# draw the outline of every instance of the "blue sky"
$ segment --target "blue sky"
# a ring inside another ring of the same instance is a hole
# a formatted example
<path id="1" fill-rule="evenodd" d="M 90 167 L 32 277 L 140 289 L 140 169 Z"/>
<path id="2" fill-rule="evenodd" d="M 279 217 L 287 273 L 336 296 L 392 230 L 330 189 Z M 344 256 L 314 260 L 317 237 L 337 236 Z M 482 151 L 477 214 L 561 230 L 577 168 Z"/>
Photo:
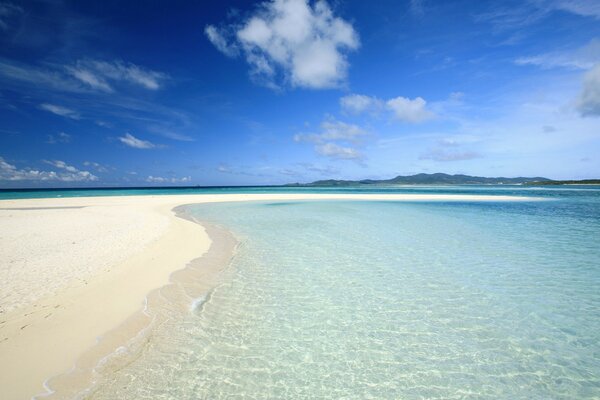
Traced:
<path id="1" fill-rule="evenodd" d="M 281 0 L 261 2 L 235 1 L 208 2 L 34 1 L 0 0 L 0 187 L 196 185 L 277 184 L 331 178 L 345 179 L 382 178 L 424 172 L 462 173 L 487 176 L 544 176 L 557 179 L 600 177 L 600 0 L 450 1 L 419 0 L 370 2 Z"/>

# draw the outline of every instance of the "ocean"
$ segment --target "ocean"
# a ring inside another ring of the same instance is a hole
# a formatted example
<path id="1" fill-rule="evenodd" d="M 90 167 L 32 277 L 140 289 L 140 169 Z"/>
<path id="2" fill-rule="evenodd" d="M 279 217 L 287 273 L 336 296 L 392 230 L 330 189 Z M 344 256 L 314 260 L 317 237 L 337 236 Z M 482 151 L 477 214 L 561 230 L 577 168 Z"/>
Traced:
<path id="1" fill-rule="evenodd" d="M 457 187 L 395 187 L 318 189 L 280 188 L 211 189 L 206 192 L 274 191 L 337 192 L 500 194 L 542 198 L 546 201 L 514 202 L 278 201 L 192 205 L 186 211 L 197 219 L 228 230 L 238 240 L 237 252 L 218 285 L 203 297 L 191 300 L 184 312 L 174 312 L 150 334 L 142 351 L 123 367 L 102 376 L 97 385 L 87 396 L 94 399 L 446 399 L 456 398 L 501 399 L 600 399 L 600 187 L 461 186 Z M 57 192 L 53 195 L 68 196 L 74 192 Z M 166 195 L 177 189 L 163 189 Z"/>

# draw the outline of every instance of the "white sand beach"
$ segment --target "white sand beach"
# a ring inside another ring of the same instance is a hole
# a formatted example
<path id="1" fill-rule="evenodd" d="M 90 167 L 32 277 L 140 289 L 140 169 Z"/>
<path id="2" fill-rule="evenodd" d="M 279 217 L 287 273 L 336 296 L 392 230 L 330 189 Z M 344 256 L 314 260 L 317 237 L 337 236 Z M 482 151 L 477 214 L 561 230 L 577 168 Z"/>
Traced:
<path id="1" fill-rule="evenodd" d="M 232 201 L 313 200 L 334 200 L 338 199 L 412 201 L 533 201 L 531 197 L 457 195 L 297 194 L 224 194 L 209 195 L 123 196 L 9 200 L 0 200 L 0 359 L 0 386 L 2 399 L 27 399 L 46 391 L 43 383 L 51 377 L 68 372 L 84 354 L 96 345 L 99 338 L 122 324 L 143 308 L 148 293 L 167 284 L 173 272 L 184 268 L 191 261 L 208 251 L 211 241 L 203 226 L 175 216 L 174 207 L 187 204 Z"/>

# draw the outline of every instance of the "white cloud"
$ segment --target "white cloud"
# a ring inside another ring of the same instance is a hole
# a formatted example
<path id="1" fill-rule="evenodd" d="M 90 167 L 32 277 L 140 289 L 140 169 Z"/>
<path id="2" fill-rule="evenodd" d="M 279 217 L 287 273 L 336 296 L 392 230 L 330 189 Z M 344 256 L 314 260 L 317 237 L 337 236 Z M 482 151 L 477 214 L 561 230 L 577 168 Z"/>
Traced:
<path id="1" fill-rule="evenodd" d="M 130 147 L 141 149 L 150 149 L 159 147 L 159 146 L 151 142 L 140 139 L 128 133 L 127 132 L 124 136 L 118 137 L 118 140 Z"/>
<path id="2" fill-rule="evenodd" d="M 411 99 L 403 97 L 397 97 L 387 101 L 386 104 L 388 108 L 392 111 L 396 119 L 406 122 L 417 123 L 425 121 L 434 117 L 434 114 L 426 108 L 426 102 L 423 98 L 419 97 L 411 100 Z"/>
<path id="3" fill-rule="evenodd" d="M 577 15 L 596 18 L 596 19 L 600 19 L 600 3 L 596 0 L 546 0 L 546 2 L 550 8 L 569 12 Z"/>
<path id="4" fill-rule="evenodd" d="M 599 64 L 585 74 L 583 82 L 583 88 L 578 98 L 576 107 L 582 116 L 600 116 L 600 64 Z"/>
<path id="5" fill-rule="evenodd" d="M 189 142 L 191 141 L 195 141 L 195 139 L 189 135 L 183 134 L 172 129 L 159 126 L 153 125 L 149 127 L 148 126 L 148 130 L 160 136 L 170 139 L 180 141 L 185 141 Z"/>
<path id="6" fill-rule="evenodd" d="M 510 4 L 504 4 L 501 2 L 490 3 L 494 8 L 488 12 L 474 16 L 477 22 L 490 22 L 498 32 L 519 30 L 539 22 L 550 16 L 555 12 L 566 12 L 583 17 L 591 17 L 596 19 L 600 19 L 600 3 L 596 0 L 528 0 Z"/>
<path id="7" fill-rule="evenodd" d="M 74 77 L 84 83 L 90 86 L 91 88 L 101 90 L 107 92 L 113 92 L 112 87 L 100 76 L 96 74 L 89 70 L 83 69 L 73 68 L 68 69 Z"/>
<path id="8" fill-rule="evenodd" d="M 471 151 L 451 151 L 444 149 L 436 148 L 420 156 L 419 159 L 424 160 L 430 160 L 442 162 L 461 161 L 474 159 L 482 157 L 479 153 Z"/>
<path id="9" fill-rule="evenodd" d="M 586 70 L 592 68 L 595 64 L 600 63 L 600 39 L 594 39 L 585 45 L 572 51 L 552 52 L 542 54 L 533 56 L 521 57 L 515 60 L 516 65 L 531 65 L 540 67 L 545 69 L 556 68 L 558 67 L 579 70 Z"/>
<path id="10" fill-rule="evenodd" d="M 68 66 L 67 71 L 80 81 L 93 89 L 109 92 L 113 91 L 112 86 L 107 81 L 120 82 L 124 82 L 151 90 L 155 90 L 159 89 L 168 77 L 166 74 L 141 67 L 132 63 L 127 63 L 117 60 L 112 62 L 93 60 L 80 60 L 73 66 Z"/>
<path id="11" fill-rule="evenodd" d="M 337 159 L 348 159 L 361 160 L 364 156 L 353 146 L 361 144 L 361 141 L 369 134 L 364 129 L 356 125 L 339 121 L 329 118 L 321 123 L 319 133 L 302 133 L 296 134 L 293 138 L 295 142 L 306 142 L 313 143 L 315 151 L 321 155 Z M 342 145 L 338 142 L 345 143 Z"/>
<path id="12" fill-rule="evenodd" d="M 239 54 L 239 50 L 234 45 L 229 45 L 223 35 L 218 31 L 216 27 L 209 25 L 205 27 L 205 33 L 212 44 L 220 51 L 226 55 L 230 57 L 234 57 Z"/>
<path id="13" fill-rule="evenodd" d="M 313 133 L 305 134 L 296 134 L 293 139 L 297 142 L 305 142 L 322 143 L 328 141 L 336 141 L 359 142 L 361 138 L 362 138 L 368 134 L 365 130 L 358 126 L 353 124 L 350 124 L 333 119 L 329 119 L 322 122 L 320 126 L 321 132 L 317 134 Z"/>
<path id="14" fill-rule="evenodd" d="M 350 23 L 334 15 L 325 1 L 318 1 L 312 6 L 305 0 L 275 0 L 263 3 L 257 12 L 239 26 L 232 26 L 225 30 L 220 30 L 211 25 L 205 27 L 205 32 L 211 42 L 221 51 L 229 56 L 236 55 L 238 47 L 242 51 L 251 68 L 251 75 L 260 82 L 272 86 L 278 86 L 281 80 L 292 86 L 321 89 L 340 86 L 346 80 L 348 64 L 345 52 L 359 48 L 359 37 Z"/>
<path id="15" fill-rule="evenodd" d="M 73 110 L 65 107 L 47 103 L 44 103 L 39 106 L 41 109 L 63 117 L 74 119 L 80 119 L 80 114 Z"/>
<path id="16" fill-rule="evenodd" d="M 108 172 L 108 168 L 101 164 L 96 162 L 86 161 L 82 164 L 85 166 L 94 168 L 97 171 L 102 173 L 107 172 Z"/>
<path id="17" fill-rule="evenodd" d="M 357 94 L 352 94 L 340 98 L 340 104 L 343 110 L 349 113 L 355 114 L 359 114 L 365 112 L 375 112 L 379 110 L 383 107 L 383 102 L 375 97 Z"/>
<path id="18" fill-rule="evenodd" d="M 63 143 L 69 143 L 71 140 L 71 135 L 68 134 L 64 132 L 59 132 L 59 133 L 55 135 L 49 134 L 51 135 L 47 135 L 47 139 L 46 143 L 52 144 Z"/>
<path id="19" fill-rule="evenodd" d="M 356 94 L 352 94 L 340 98 L 340 103 L 342 110 L 348 113 L 357 114 L 367 112 L 376 113 L 382 110 L 386 109 L 391 112 L 396 119 L 404 122 L 415 123 L 419 123 L 435 117 L 435 113 L 428 109 L 426 101 L 420 97 L 413 99 L 406 98 L 401 96 L 387 100 L 387 101 L 371 96 Z M 460 100 L 460 94 L 452 93 L 449 101 L 456 101 Z"/>
<path id="20" fill-rule="evenodd" d="M 26 180 L 35 181 L 55 181 L 70 182 L 95 181 L 99 178 L 88 171 L 82 171 L 59 160 L 49 161 L 44 161 L 60 170 L 58 171 L 48 171 L 32 169 L 32 168 L 19 169 L 14 165 L 10 164 L 0 157 L 0 181 L 22 181 Z"/>
<path id="21" fill-rule="evenodd" d="M 364 157 L 359 151 L 354 148 L 350 147 L 341 146 L 334 143 L 328 142 L 324 143 L 318 144 L 314 147 L 318 154 L 331 158 L 353 160 L 360 160 Z"/>
<path id="22" fill-rule="evenodd" d="M 183 177 L 179 178 L 173 177 L 167 177 L 153 176 L 151 175 L 146 178 L 146 182 L 153 183 L 186 183 L 191 182 L 191 176 Z"/>

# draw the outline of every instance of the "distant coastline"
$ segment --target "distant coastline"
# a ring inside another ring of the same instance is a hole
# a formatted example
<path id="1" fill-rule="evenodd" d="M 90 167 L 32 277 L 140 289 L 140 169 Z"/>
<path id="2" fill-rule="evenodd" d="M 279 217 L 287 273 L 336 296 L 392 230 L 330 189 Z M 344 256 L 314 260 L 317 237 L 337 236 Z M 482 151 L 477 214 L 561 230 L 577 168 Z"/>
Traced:
<path id="1" fill-rule="evenodd" d="M 600 179 L 572 180 L 559 181 L 543 177 L 484 177 L 459 174 L 453 175 L 442 173 L 436 173 L 428 174 L 422 173 L 408 176 L 397 176 L 391 179 L 377 180 L 370 179 L 358 180 L 338 180 L 332 179 L 324 180 L 320 180 L 308 183 L 292 183 L 284 186 L 293 187 L 340 187 L 370 185 L 551 185 L 574 184 L 600 184 Z"/>
<path id="2" fill-rule="evenodd" d="M 530 185 L 600 185 L 600 179 L 586 179 L 584 180 L 562 180 L 558 181 L 550 180 L 552 181 L 534 182 L 529 182 L 525 184 Z"/>

